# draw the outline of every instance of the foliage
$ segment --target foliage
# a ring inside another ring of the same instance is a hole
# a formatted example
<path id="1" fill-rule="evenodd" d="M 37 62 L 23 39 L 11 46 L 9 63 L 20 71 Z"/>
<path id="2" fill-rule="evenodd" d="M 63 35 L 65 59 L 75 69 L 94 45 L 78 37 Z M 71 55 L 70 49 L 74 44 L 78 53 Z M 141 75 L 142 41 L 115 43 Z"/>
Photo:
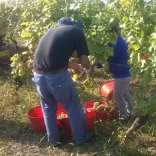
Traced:
<path id="1" fill-rule="evenodd" d="M 15 55 L 11 57 L 12 64 L 11 62 L 12 71 L 11 73 L 15 76 L 17 75 L 21 77 L 24 76 L 28 76 L 30 73 L 31 68 L 32 70 L 32 60 L 31 56 L 32 56 L 30 53 L 30 51 L 26 51 L 24 52 L 15 54 Z"/>
<path id="2" fill-rule="evenodd" d="M 133 76 L 139 75 L 140 82 L 143 84 L 150 82 L 155 78 L 156 72 L 156 61 L 155 57 L 156 53 L 156 1 L 145 2 L 142 0 L 107 0 L 107 4 L 99 0 L 64 0 L 66 1 L 58 0 L 26 0 L 18 0 L 18 4 L 11 0 L 6 3 L 2 3 L 0 0 L 0 36 L 4 36 L 4 42 L 16 41 L 20 44 L 28 47 L 28 50 L 16 53 L 11 59 L 12 75 L 17 76 L 26 77 L 30 76 L 32 65 L 32 58 L 38 42 L 40 38 L 46 31 L 52 27 L 54 27 L 58 19 L 63 16 L 70 16 L 74 19 L 81 18 L 84 22 L 84 28 L 83 30 L 86 36 L 91 55 L 90 57 L 93 62 L 98 61 L 105 63 L 107 58 L 112 52 L 106 45 L 108 41 L 115 42 L 116 38 L 115 34 L 109 31 L 113 25 L 119 25 L 121 29 L 122 34 L 129 44 L 129 52 L 131 57 L 130 61 Z M 143 115 L 149 114 L 150 120 L 145 126 L 140 129 L 127 140 L 123 138 L 127 127 L 115 121 L 102 123 L 96 123 L 96 130 L 98 137 L 94 140 L 95 142 L 78 149 L 67 144 L 63 147 L 68 149 L 66 150 L 56 150 L 49 147 L 46 142 L 44 134 L 39 135 L 32 131 L 31 125 L 27 125 L 26 114 L 29 108 L 39 104 L 39 98 L 32 84 L 30 84 L 30 88 L 23 87 L 18 90 L 12 84 L 8 84 L 8 78 L 5 83 L 0 80 L 1 90 L 0 89 L 1 100 L 0 111 L 1 109 L 0 128 L 1 132 L 0 150 L 3 155 L 23 155 L 35 153 L 39 155 L 60 154 L 60 152 L 65 155 L 95 155 L 148 155 L 149 151 L 148 148 L 154 147 L 155 143 L 155 116 L 155 90 L 152 95 L 148 86 L 142 89 L 141 86 L 132 88 L 137 97 L 141 91 L 143 92 L 139 98 L 135 97 L 136 102 L 139 106 L 140 110 Z M 92 98 L 95 98 L 99 95 L 98 90 L 98 85 L 95 81 L 95 77 L 89 77 L 84 78 L 86 79 L 77 85 L 78 91 L 83 102 Z M 0 51 L 0 57 L 4 56 L 8 56 L 8 51 Z M 141 57 L 148 52 L 150 57 L 146 58 Z M 144 98 L 143 94 L 150 94 Z M 7 74 L 4 72 L 1 76 L 5 76 Z M 96 74 L 98 80 L 100 76 Z M 104 78 L 102 74 L 102 82 Z M 124 140 L 124 144 L 120 143 Z"/>
<path id="3" fill-rule="evenodd" d="M 63 16 L 70 16 L 74 19 L 81 18 L 84 22 L 84 31 L 87 38 L 88 43 L 91 54 L 92 59 L 101 61 L 105 63 L 108 56 L 113 52 L 106 46 L 108 41 L 112 41 L 115 42 L 116 38 L 115 34 L 109 31 L 111 26 L 115 25 L 119 25 L 121 29 L 121 33 L 127 41 L 129 45 L 129 52 L 131 57 L 130 62 L 133 76 L 140 75 L 140 82 L 145 85 L 148 82 L 155 78 L 156 72 L 156 60 L 154 57 L 156 53 L 156 22 L 155 18 L 156 12 L 156 2 L 154 1 L 146 2 L 142 0 L 116 0 L 112 1 L 110 0 L 105 3 L 100 0 L 82 0 L 75 1 L 47 0 L 43 1 L 39 0 L 31 0 L 26 1 L 22 0 L 19 0 L 16 6 L 12 1 L 7 4 L 2 4 L 0 12 L 0 22 L 4 24 L 1 25 L 1 30 L 0 34 L 5 33 L 6 35 L 5 39 L 9 40 L 13 38 L 17 40 L 24 41 L 23 43 L 28 47 L 31 52 L 28 54 L 32 55 L 27 59 L 32 59 L 33 54 L 36 48 L 38 42 L 43 33 L 52 27 L 54 27 L 58 19 Z M 150 53 L 150 58 L 142 60 L 141 57 L 146 53 Z M 24 67 L 20 70 L 26 70 L 25 74 L 31 70 Z M 15 66 L 12 66 L 13 70 L 17 70 Z M 18 56 L 16 55 L 13 57 L 23 57 L 22 55 Z M 13 72 L 14 74 L 18 74 L 20 72 Z"/>
<path id="4" fill-rule="evenodd" d="M 155 104 L 156 100 L 156 96 L 152 95 L 154 96 L 152 96 L 145 101 L 146 100 L 141 100 L 140 103 L 140 110 L 143 115 L 149 115 L 151 117 L 155 118 L 156 121 L 156 112 L 153 110 L 156 110 L 156 105 Z"/>

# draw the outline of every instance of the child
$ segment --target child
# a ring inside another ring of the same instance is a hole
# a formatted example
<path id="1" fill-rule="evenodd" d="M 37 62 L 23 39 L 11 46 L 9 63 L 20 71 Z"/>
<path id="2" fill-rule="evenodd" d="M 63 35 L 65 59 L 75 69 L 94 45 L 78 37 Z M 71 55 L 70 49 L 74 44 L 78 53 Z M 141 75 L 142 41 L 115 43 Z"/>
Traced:
<path id="1" fill-rule="evenodd" d="M 128 46 L 126 42 L 121 35 L 118 28 L 116 28 L 112 29 L 116 32 L 117 36 L 116 46 L 111 43 L 108 43 L 108 46 L 113 48 L 113 56 L 109 56 L 108 59 L 109 69 L 112 74 L 114 79 L 115 79 L 114 88 L 114 100 L 116 103 L 119 114 L 119 119 L 126 121 L 128 121 L 134 114 L 132 106 L 132 98 L 129 91 L 129 87 L 131 76 L 130 72 L 130 68 L 128 64 L 129 57 L 128 50 Z"/>

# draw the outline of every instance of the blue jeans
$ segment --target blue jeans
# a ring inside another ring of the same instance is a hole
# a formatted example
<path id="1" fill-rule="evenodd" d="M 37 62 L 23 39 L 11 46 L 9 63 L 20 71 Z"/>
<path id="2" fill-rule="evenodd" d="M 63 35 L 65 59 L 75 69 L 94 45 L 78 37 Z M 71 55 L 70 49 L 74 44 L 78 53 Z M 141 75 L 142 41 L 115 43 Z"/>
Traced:
<path id="1" fill-rule="evenodd" d="M 65 71 L 55 74 L 42 74 L 34 73 L 34 77 L 33 80 L 36 84 L 36 88 L 41 98 L 41 104 L 43 112 L 44 119 L 46 127 L 48 139 L 49 142 L 54 143 L 58 142 L 61 138 L 57 125 L 57 119 L 56 115 L 57 109 L 57 102 L 58 102 L 64 107 L 67 112 L 70 124 L 72 130 L 73 138 L 77 144 L 78 143 L 85 142 L 87 136 L 86 121 L 85 117 L 84 112 L 81 106 L 78 94 L 77 95 L 76 89 L 72 80 L 68 72 L 69 71 Z"/>

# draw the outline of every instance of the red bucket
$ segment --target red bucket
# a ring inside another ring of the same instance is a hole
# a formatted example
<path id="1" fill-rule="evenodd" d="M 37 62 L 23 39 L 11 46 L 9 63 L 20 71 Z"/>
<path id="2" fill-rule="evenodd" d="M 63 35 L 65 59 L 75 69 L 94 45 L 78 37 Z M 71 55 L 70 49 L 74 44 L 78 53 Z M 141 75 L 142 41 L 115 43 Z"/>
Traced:
<path id="1" fill-rule="evenodd" d="M 28 114 L 28 117 L 34 130 L 38 132 L 44 132 L 46 130 L 44 121 L 43 116 L 43 115 L 42 111 L 41 106 L 36 106 L 38 107 L 35 107 L 29 110 L 27 114 Z"/>
<path id="2" fill-rule="evenodd" d="M 96 113 L 95 109 L 86 108 L 85 111 L 86 109 L 85 118 L 86 116 L 87 127 L 88 129 L 92 129 L 94 125 L 94 123 L 96 120 Z"/>
<path id="3" fill-rule="evenodd" d="M 109 110 L 103 111 L 95 110 L 93 107 L 93 105 L 95 101 L 91 100 L 92 101 L 87 101 L 84 105 L 84 106 L 87 110 L 89 108 L 94 109 L 94 110 L 96 113 L 96 118 L 97 122 L 99 120 L 109 120 L 113 119 L 114 115 L 114 114 L 113 110 L 114 111 L 112 108 L 113 111 L 107 111 Z M 105 102 L 100 102 L 100 104 L 105 105 L 103 106 L 108 107 L 108 104 Z"/>
<path id="4" fill-rule="evenodd" d="M 62 129 L 64 134 L 68 136 L 71 136 L 72 134 L 70 126 L 69 121 L 67 117 L 59 119 L 59 116 L 62 114 L 66 116 L 67 116 L 67 112 L 65 110 L 61 105 L 62 104 L 58 104 L 57 107 L 57 115 L 60 126 Z"/>
<path id="5" fill-rule="evenodd" d="M 105 82 L 101 85 L 101 86 L 99 90 L 100 95 L 107 98 L 109 100 L 113 100 L 113 94 L 114 84 L 114 80 L 110 80 Z"/>
<path id="6" fill-rule="evenodd" d="M 106 107 L 108 107 L 108 104 L 105 102 L 96 101 L 92 100 L 90 100 L 84 103 L 84 105 L 85 108 L 92 108 L 93 110 L 93 106 L 94 102 L 98 102 Z"/>
<path id="7" fill-rule="evenodd" d="M 61 118 L 63 119 L 58 119 L 60 124 L 61 129 L 62 127 L 63 133 L 67 136 L 72 136 L 72 133 L 70 125 L 68 118 Z"/>
<path id="8" fill-rule="evenodd" d="M 42 132 L 46 131 L 43 115 L 42 111 L 41 106 L 37 106 L 32 108 L 28 111 L 28 117 L 31 123 L 33 129 L 38 132 Z M 62 128 L 64 134 L 68 136 L 71 136 L 72 134 L 71 129 L 68 118 L 67 117 L 65 118 L 58 119 L 60 118 L 58 118 L 60 114 L 62 114 L 67 115 L 67 114 L 64 108 L 59 104 L 57 106 L 57 119 L 58 117 L 57 122 L 58 126 Z M 94 111 L 89 111 L 89 109 L 87 109 L 85 115 L 87 123 L 87 128 L 89 129 L 93 128 L 93 125 L 96 119 L 96 112 Z"/>
<path id="9" fill-rule="evenodd" d="M 46 130 L 44 121 L 43 114 L 41 106 L 38 106 L 31 108 L 28 112 L 27 114 L 30 121 L 33 129 L 38 132 L 45 132 Z M 60 105 L 59 103 L 58 106 L 58 110 L 60 111 L 64 111 L 64 110 Z M 60 125 L 59 121 L 58 120 L 57 123 L 59 127 Z"/>
<path id="10" fill-rule="evenodd" d="M 92 129 L 95 121 L 96 121 L 96 114 L 95 110 L 89 108 L 85 110 L 85 116 L 87 125 L 87 129 Z M 70 136 L 72 135 L 72 133 L 70 125 L 68 118 L 61 118 L 63 119 L 58 119 L 61 127 L 62 127 L 63 130 L 65 135 Z M 61 113 L 66 113 L 64 112 L 60 112 Z M 58 111 L 58 116 L 59 114 L 59 113 Z"/>

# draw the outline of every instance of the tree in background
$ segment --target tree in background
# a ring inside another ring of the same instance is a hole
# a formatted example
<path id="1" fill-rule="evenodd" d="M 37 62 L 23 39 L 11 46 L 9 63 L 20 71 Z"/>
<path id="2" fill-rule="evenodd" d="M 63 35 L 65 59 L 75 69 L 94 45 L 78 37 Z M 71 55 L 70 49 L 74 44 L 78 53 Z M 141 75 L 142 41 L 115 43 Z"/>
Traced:
<path id="1" fill-rule="evenodd" d="M 53 27 L 59 18 L 65 16 L 70 16 L 75 20 L 79 18 L 83 20 L 84 26 L 83 31 L 85 32 L 91 53 L 91 58 L 93 61 L 98 60 L 104 63 L 106 62 L 106 58 L 110 55 L 110 50 L 106 47 L 107 42 L 115 40 L 113 32 L 108 31 L 114 25 L 119 25 L 121 29 L 122 33 L 124 37 L 127 41 L 129 45 L 129 51 L 131 58 L 130 62 L 133 75 L 140 75 L 140 81 L 145 84 L 155 78 L 156 72 L 156 60 L 154 56 L 156 55 L 156 22 L 155 18 L 156 12 L 156 2 L 154 1 L 145 2 L 144 0 L 116 0 L 104 2 L 100 0 L 79 0 L 75 1 L 73 0 L 69 1 L 69 0 L 64 1 L 60 0 L 30 0 L 25 1 L 23 0 L 19 0 L 17 4 L 10 2 L 4 5 L 1 5 L 0 16 L 0 22 L 3 23 L 2 27 L 0 34 L 5 33 L 5 40 L 10 41 L 16 41 L 20 44 L 22 44 L 28 48 L 28 50 L 17 53 L 11 58 L 12 62 L 12 73 L 16 75 L 24 76 L 28 76 L 31 72 L 31 68 L 32 58 L 38 41 L 44 32 Z M 151 57 L 141 57 L 147 54 Z"/>

